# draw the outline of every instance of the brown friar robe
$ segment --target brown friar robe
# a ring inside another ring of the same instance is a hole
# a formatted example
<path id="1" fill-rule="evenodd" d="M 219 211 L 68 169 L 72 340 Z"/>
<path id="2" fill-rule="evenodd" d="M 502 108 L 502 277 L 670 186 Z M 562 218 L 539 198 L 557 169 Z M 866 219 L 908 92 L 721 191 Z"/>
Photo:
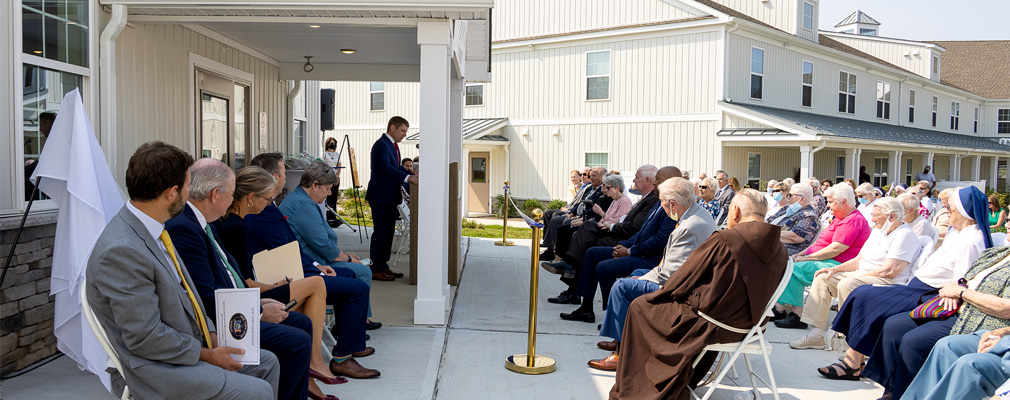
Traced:
<path id="1" fill-rule="evenodd" d="M 691 363 L 706 345 L 735 342 L 743 339 L 745 335 L 722 329 L 699 316 L 696 311 L 701 311 L 718 321 L 736 328 L 749 329 L 763 318 L 762 314 L 784 273 L 788 256 L 780 237 L 780 227 L 763 222 L 743 222 L 730 229 L 716 232 L 698 248 L 658 291 L 639 297 L 630 305 L 624 329 L 615 384 L 610 393 L 610 399 L 689 399 L 688 385 L 694 371 Z"/>

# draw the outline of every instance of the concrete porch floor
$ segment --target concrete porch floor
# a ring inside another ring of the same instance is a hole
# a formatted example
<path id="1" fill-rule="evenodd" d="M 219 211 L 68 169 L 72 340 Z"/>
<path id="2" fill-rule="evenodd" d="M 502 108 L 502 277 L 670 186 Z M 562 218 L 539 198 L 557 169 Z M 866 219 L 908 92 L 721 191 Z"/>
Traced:
<path id="1" fill-rule="evenodd" d="M 541 271 L 539 282 L 537 354 L 553 357 L 557 362 L 557 371 L 546 375 L 521 375 L 506 370 L 503 363 L 508 355 L 526 352 L 530 256 L 530 240 L 517 240 L 514 247 L 493 246 L 494 239 L 467 239 L 466 263 L 460 286 L 456 288 L 448 327 L 416 326 L 412 324 L 412 302 L 417 290 L 403 279 L 391 282 L 374 282 L 372 293 L 374 320 L 385 323 L 383 328 L 369 332 L 372 338 L 367 344 L 378 349 L 374 355 L 360 360 L 363 365 L 382 371 L 382 376 L 373 380 L 352 380 L 346 384 L 322 387 L 324 391 L 344 399 L 523 399 L 606 399 L 615 375 L 586 367 L 586 360 L 605 357 L 607 353 L 596 348 L 595 343 L 601 339 L 594 324 L 564 321 L 557 317 L 559 313 L 571 311 L 575 306 L 550 304 L 545 300 L 560 292 L 564 286 L 555 276 Z M 770 327 L 767 334 L 773 345 L 772 363 L 782 399 L 830 400 L 835 399 L 877 399 L 883 390 L 868 379 L 857 382 L 834 381 L 821 378 L 814 369 L 835 362 L 839 352 L 789 349 L 788 342 L 807 332 Z M 95 376 L 80 371 L 69 357 L 59 357 L 22 375 L 0 381 L 0 399 L 112 399 Z M 731 399 L 750 388 L 744 363 L 738 360 L 737 369 L 742 375 L 736 381 L 727 377 L 713 399 Z M 359 244 L 358 235 L 345 227 L 337 228 L 341 247 L 367 257 L 368 239 Z M 764 377 L 764 363 L 758 358 L 751 358 L 756 370 Z M 392 269 L 406 273 L 408 254 Z M 763 398 L 770 399 L 770 391 L 763 389 Z M 603 319 L 603 313 L 597 310 L 597 323 Z"/>

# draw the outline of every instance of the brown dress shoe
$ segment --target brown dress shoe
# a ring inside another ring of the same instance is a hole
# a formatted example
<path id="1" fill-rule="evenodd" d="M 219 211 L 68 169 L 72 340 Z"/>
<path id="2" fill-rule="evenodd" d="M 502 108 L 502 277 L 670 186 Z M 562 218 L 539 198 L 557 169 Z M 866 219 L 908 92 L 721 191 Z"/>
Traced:
<path id="1" fill-rule="evenodd" d="M 352 357 L 341 363 L 331 361 L 329 365 L 330 370 L 334 375 L 345 376 L 356 379 L 363 379 L 374 378 L 380 376 L 380 372 L 376 370 L 363 367 Z"/>
<path id="2" fill-rule="evenodd" d="M 607 371 L 616 371 L 618 364 L 619 355 L 615 352 L 605 358 L 597 360 L 590 360 L 588 363 L 589 366 L 596 369 Z"/>
<path id="3" fill-rule="evenodd" d="M 352 357 L 357 358 L 361 358 L 366 357 L 375 353 L 375 349 L 372 347 L 366 347 L 364 350 L 352 353 L 351 354 Z"/>
<path id="4" fill-rule="evenodd" d="M 395 280 L 395 278 L 386 274 L 383 270 L 382 272 L 376 272 L 372 274 L 372 280 L 385 281 L 391 281 Z"/>
<path id="5" fill-rule="evenodd" d="M 598 348 L 603 349 L 601 350 L 612 351 L 610 352 L 616 351 L 619 345 L 619 342 L 615 341 L 601 341 L 597 343 Z"/>
<path id="6" fill-rule="evenodd" d="M 399 278 L 399 276 L 391 270 L 387 270 L 389 269 L 382 271 L 382 273 L 391 278 L 395 278 L 394 279 Z"/>
<path id="7" fill-rule="evenodd" d="M 388 274 L 396 278 L 403 278 L 405 274 L 397 272 L 391 270 L 391 269 L 384 271 Z"/>

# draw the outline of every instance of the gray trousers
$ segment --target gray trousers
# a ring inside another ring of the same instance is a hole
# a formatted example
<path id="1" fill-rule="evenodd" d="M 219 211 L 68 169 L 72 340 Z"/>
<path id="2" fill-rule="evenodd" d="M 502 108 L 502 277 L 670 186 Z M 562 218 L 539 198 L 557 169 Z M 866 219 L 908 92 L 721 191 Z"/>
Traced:
<path id="1" fill-rule="evenodd" d="M 266 350 L 260 350 L 260 365 L 246 366 L 235 372 L 227 371 L 202 361 L 194 366 L 170 366 L 166 364 L 149 364 L 143 368 L 151 367 L 158 368 L 190 368 L 195 375 L 192 379 L 199 380 L 200 374 L 205 376 L 221 374 L 225 380 L 223 386 L 217 394 L 210 397 L 211 399 L 230 400 L 272 400 L 277 398 L 278 390 L 280 366 L 278 360 L 274 354 Z M 110 367 L 112 391 L 117 398 L 121 397 L 126 383 L 122 376 L 114 369 Z M 184 398 L 188 388 L 181 383 L 177 385 L 178 393 L 160 393 L 166 398 Z M 147 382 L 133 382 L 140 387 Z M 135 399 L 134 391 L 131 385 L 131 394 Z"/>

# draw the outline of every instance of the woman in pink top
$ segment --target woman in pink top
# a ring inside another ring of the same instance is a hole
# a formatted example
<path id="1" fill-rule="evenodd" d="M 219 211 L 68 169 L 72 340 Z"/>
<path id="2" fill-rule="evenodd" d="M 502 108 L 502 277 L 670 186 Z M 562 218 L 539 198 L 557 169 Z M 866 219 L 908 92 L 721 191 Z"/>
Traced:
<path id="1" fill-rule="evenodd" d="M 602 217 L 598 223 L 598 227 L 608 229 L 614 224 L 620 222 L 620 219 L 629 212 L 632 206 L 632 202 L 628 196 L 624 195 L 624 180 L 620 175 L 612 174 L 605 177 L 603 181 L 602 193 L 614 199 L 605 212 L 599 205 L 594 205 L 592 211 Z"/>
<path id="2" fill-rule="evenodd" d="M 836 184 L 826 191 L 824 195 L 828 202 L 828 206 L 834 217 L 829 225 L 823 229 L 817 240 L 806 251 L 793 256 L 794 268 L 789 282 L 774 309 L 776 326 L 783 328 L 806 329 L 807 325 L 801 321 L 804 288 L 810 286 L 817 271 L 821 269 L 835 266 L 852 259 L 857 256 L 871 231 L 866 219 L 856 208 L 855 195 L 854 190 L 848 184 Z"/>

